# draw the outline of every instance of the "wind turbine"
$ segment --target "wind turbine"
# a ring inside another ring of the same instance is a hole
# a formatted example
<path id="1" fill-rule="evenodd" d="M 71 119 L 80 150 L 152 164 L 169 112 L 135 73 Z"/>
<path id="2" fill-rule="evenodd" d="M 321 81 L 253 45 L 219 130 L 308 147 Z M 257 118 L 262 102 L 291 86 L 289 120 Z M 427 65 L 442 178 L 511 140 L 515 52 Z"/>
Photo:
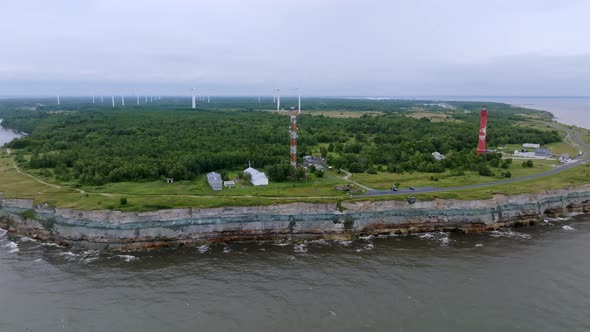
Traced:
<path id="1" fill-rule="evenodd" d="M 280 89 L 277 88 L 276 90 L 277 92 L 277 112 L 280 111 Z"/>
<path id="2" fill-rule="evenodd" d="M 92 102 L 94 105 L 95 101 L 95 97 L 93 94 L 92 98 Z"/>
<path id="3" fill-rule="evenodd" d="M 301 93 L 299 92 L 299 88 L 296 88 L 296 89 L 298 93 L 298 113 L 301 113 Z"/>
<path id="4" fill-rule="evenodd" d="M 136 91 L 136 101 L 137 105 L 140 105 L 140 98 L 138 94 L 137 93 Z"/>
<path id="5" fill-rule="evenodd" d="M 114 108 L 115 107 L 115 103 L 114 94 L 112 97 L 112 107 Z"/>
<path id="6" fill-rule="evenodd" d="M 196 103 L 195 88 L 192 88 L 192 109 L 195 109 L 196 107 Z"/>
<path id="7" fill-rule="evenodd" d="M 121 101 L 123 107 L 125 104 L 124 96 L 121 96 Z"/>
<path id="8" fill-rule="evenodd" d="M 57 98 L 57 104 L 60 105 L 60 97 L 58 93 Z"/>

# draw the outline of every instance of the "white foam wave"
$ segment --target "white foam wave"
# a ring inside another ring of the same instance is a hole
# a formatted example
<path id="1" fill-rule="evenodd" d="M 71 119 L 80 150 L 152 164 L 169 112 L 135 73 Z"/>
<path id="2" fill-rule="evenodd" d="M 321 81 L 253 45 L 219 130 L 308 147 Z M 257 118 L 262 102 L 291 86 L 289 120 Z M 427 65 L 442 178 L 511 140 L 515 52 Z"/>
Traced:
<path id="1" fill-rule="evenodd" d="M 374 237 L 373 235 L 370 235 L 366 236 L 360 236 L 359 239 L 362 240 L 367 240 L 369 241 L 375 238 Z"/>
<path id="2" fill-rule="evenodd" d="M 443 232 L 434 232 L 432 233 L 428 233 L 420 234 L 419 233 L 418 238 L 428 240 L 437 241 L 441 243 L 441 246 L 447 246 L 451 241 L 448 234 Z"/>
<path id="3" fill-rule="evenodd" d="M 41 243 L 43 246 L 52 247 L 64 248 L 65 247 L 58 244 L 49 242 L 43 242 Z"/>
<path id="4" fill-rule="evenodd" d="M 202 245 L 198 247 L 197 246 L 197 250 L 201 253 L 205 253 L 208 252 L 210 248 L 209 245 Z"/>
<path id="5" fill-rule="evenodd" d="M 315 240 L 308 242 L 315 245 L 324 246 L 330 245 L 330 242 L 326 240 L 322 239 L 318 239 L 320 240 Z"/>
<path id="6" fill-rule="evenodd" d="M 1 229 L 0 230 L 0 237 L 2 237 L 6 235 L 7 234 L 7 230 Z"/>
<path id="7" fill-rule="evenodd" d="M 485 245 L 481 244 L 476 244 L 475 247 L 482 247 Z"/>
<path id="8" fill-rule="evenodd" d="M 575 230 L 574 228 L 568 225 L 565 225 L 561 228 L 564 230 L 570 231 Z"/>
<path id="9" fill-rule="evenodd" d="M 278 242 L 274 242 L 273 245 L 282 247 L 284 246 L 288 246 L 289 244 L 288 242 L 282 241 L 276 241 Z"/>
<path id="10" fill-rule="evenodd" d="M 227 246 L 223 248 L 223 253 L 227 253 L 226 254 L 231 252 L 231 249 Z"/>
<path id="11" fill-rule="evenodd" d="M 299 253 L 303 253 L 307 252 L 307 246 L 304 244 L 297 244 L 293 246 L 294 253 L 295 252 Z"/>
<path id="12" fill-rule="evenodd" d="M 86 258 L 82 261 L 85 263 L 91 263 L 99 259 L 98 255 L 93 257 Z"/>
<path id="13" fill-rule="evenodd" d="M 350 246 L 352 243 L 352 241 L 342 240 L 341 241 L 337 241 L 337 245 L 338 244 L 342 246 Z"/>
<path id="14" fill-rule="evenodd" d="M 7 252 L 11 253 L 15 253 L 19 251 L 19 249 L 17 243 L 10 241 L 2 247 L 7 248 L 10 250 Z"/>
<path id="15" fill-rule="evenodd" d="M 74 253 L 70 251 L 66 251 L 58 254 L 58 255 L 70 260 L 76 258 L 80 256 L 79 254 Z"/>
<path id="16" fill-rule="evenodd" d="M 117 257 L 118 257 L 125 261 L 125 262 L 129 262 L 139 259 L 135 256 L 129 255 L 117 255 Z"/>
<path id="17" fill-rule="evenodd" d="M 503 230 L 501 231 L 491 231 L 487 233 L 489 235 L 493 237 L 501 237 L 514 238 L 525 239 L 529 239 L 533 238 L 530 235 L 517 232 L 510 230 Z"/>
<path id="18" fill-rule="evenodd" d="M 36 242 L 36 240 L 26 236 L 22 236 L 24 237 L 20 237 L 19 241 L 22 242 Z"/>

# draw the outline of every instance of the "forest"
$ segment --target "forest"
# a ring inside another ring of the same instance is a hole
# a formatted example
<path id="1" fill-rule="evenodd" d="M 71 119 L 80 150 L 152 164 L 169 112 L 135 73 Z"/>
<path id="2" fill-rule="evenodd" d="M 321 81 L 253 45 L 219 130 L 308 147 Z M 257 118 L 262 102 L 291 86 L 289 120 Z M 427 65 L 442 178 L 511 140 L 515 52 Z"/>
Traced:
<path id="1" fill-rule="evenodd" d="M 126 109 L 113 109 L 85 104 L 18 109 L 7 107 L 0 109 L 0 117 L 4 119 L 3 125 L 30 134 L 7 145 L 16 152 L 16 159 L 22 167 L 41 170 L 48 176 L 53 176 L 60 180 L 96 185 L 112 182 L 129 181 L 148 181 L 170 177 L 180 180 L 192 180 L 209 171 L 225 172 L 245 169 L 250 161 L 253 167 L 267 171 L 273 182 L 287 180 L 290 170 L 288 166 L 289 152 L 288 117 L 274 112 L 255 110 L 248 103 L 240 105 L 236 100 L 230 100 L 214 109 L 199 109 L 147 107 L 130 107 Z M 443 172 L 450 170 L 458 176 L 468 169 L 487 176 L 490 167 L 499 167 L 504 162 L 496 152 L 477 157 L 474 152 L 477 141 L 479 116 L 476 103 L 458 103 L 456 111 L 448 113 L 452 121 L 433 121 L 427 117 L 415 118 L 407 115 L 407 108 L 418 103 L 413 100 L 382 105 L 382 113 L 346 118 L 332 117 L 305 112 L 299 116 L 298 157 L 311 154 L 324 156 L 330 165 L 357 173 L 396 172 Z M 504 108 L 500 105 L 491 106 L 489 120 L 488 141 L 490 147 L 527 142 L 545 144 L 561 141 L 559 132 L 514 126 L 515 121 L 527 121 L 523 111 Z M 347 103 L 357 103 L 344 100 L 335 100 L 331 108 L 341 110 Z M 436 161 L 431 155 L 435 150 L 447 156 L 443 161 Z M 322 105 L 323 101 L 312 101 L 311 105 Z M 463 109 L 474 110 L 466 113 Z"/>

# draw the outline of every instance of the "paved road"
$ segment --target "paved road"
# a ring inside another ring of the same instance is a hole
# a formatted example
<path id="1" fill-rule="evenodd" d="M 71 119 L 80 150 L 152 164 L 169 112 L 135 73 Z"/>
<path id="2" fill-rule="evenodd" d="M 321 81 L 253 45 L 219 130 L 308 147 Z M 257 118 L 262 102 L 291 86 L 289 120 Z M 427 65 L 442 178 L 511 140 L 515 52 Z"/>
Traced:
<path id="1" fill-rule="evenodd" d="M 570 137 L 581 147 L 585 150 L 583 155 L 577 160 L 551 170 L 527 176 L 515 178 L 511 178 L 497 181 L 467 185 L 450 187 L 436 187 L 416 188 L 415 190 L 405 189 L 399 189 L 398 191 L 384 190 L 370 190 L 363 194 L 355 195 L 356 196 L 372 196 L 395 195 L 403 195 L 423 193 L 427 193 L 444 192 L 465 189 L 481 188 L 491 186 L 502 184 L 509 184 L 544 177 L 550 175 L 559 173 L 589 161 L 588 153 L 590 150 L 590 146 L 582 141 L 579 137 L 573 134 Z"/>

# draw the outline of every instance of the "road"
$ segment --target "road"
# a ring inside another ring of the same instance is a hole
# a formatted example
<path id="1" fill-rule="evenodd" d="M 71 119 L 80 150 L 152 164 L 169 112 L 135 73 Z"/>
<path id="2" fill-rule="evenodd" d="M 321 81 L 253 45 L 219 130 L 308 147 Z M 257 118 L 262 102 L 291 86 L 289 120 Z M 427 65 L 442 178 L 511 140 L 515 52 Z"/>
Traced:
<path id="1" fill-rule="evenodd" d="M 415 190 L 405 189 L 399 189 L 398 191 L 384 190 L 368 190 L 365 194 L 354 195 L 357 196 L 373 196 L 396 195 L 403 195 L 425 193 L 445 192 L 466 189 L 482 188 L 496 185 L 513 183 L 540 178 L 559 173 L 589 161 L 588 152 L 590 152 L 590 145 L 585 143 L 576 135 L 569 131 L 568 136 L 570 138 L 584 150 L 582 155 L 577 161 L 571 162 L 551 170 L 535 174 L 522 177 L 505 179 L 491 182 L 451 187 L 434 187 L 416 188 Z"/>

